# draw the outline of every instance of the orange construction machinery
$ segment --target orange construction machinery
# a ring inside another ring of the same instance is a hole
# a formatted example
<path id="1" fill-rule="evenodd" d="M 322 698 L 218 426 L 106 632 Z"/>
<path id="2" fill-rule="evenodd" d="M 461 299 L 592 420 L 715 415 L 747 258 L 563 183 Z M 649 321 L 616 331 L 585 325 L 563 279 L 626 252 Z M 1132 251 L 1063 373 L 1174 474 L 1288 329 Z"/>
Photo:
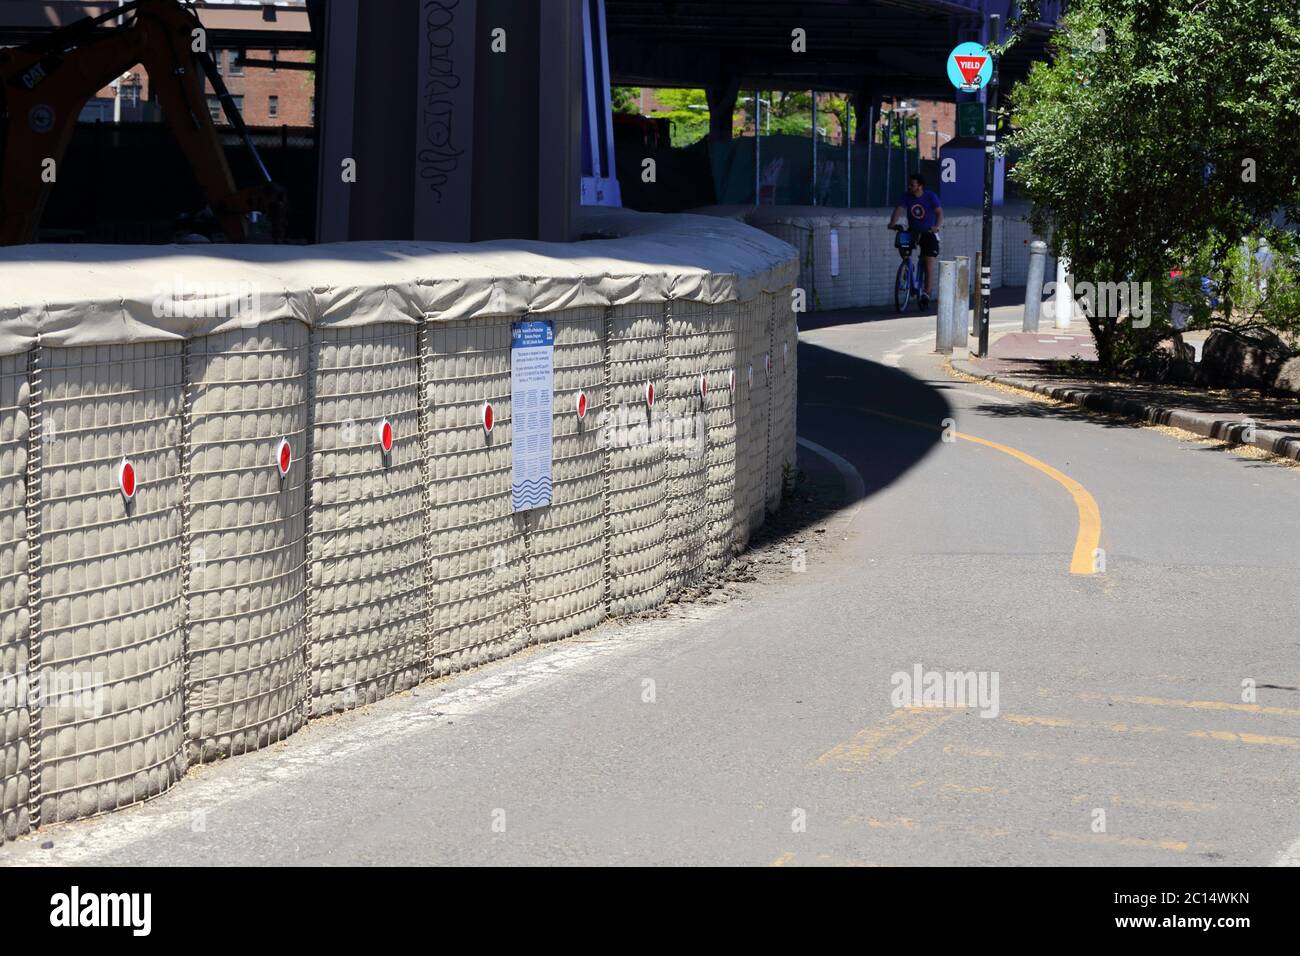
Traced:
<path id="1" fill-rule="evenodd" d="M 82 108 L 95 93 L 138 64 L 144 66 L 166 121 L 192 168 L 226 241 L 240 242 L 250 238 L 250 214 L 267 215 L 277 240 L 283 236 L 286 204 L 284 189 L 273 183 L 212 60 L 206 53 L 206 33 L 195 12 L 179 0 L 132 0 L 102 15 L 85 18 L 20 47 L 0 50 L 0 245 L 33 243 L 51 186 L 52 172 L 62 160 Z M 206 103 L 204 75 L 219 96 L 228 119 L 252 153 L 264 181 L 252 186 L 237 189 Z M 106 21 L 120 19 L 121 27 L 105 27 Z"/>

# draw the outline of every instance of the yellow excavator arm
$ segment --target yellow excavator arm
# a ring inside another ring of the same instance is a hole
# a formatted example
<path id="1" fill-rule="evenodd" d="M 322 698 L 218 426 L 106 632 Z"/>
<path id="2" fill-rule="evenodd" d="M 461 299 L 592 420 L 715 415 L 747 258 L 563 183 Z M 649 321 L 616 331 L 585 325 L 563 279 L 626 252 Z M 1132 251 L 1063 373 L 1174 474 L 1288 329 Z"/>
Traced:
<path id="1" fill-rule="evenodd" d="M 178 0 L 134 0 L 104 15 L 84 19 L 20 47 L 0 51 L 0 245 L 33 243 L 51 186 L 49 168 L 62 162 L 80 112 L 91 96 L 136 65 L 143 65 L 164 115 L 228 241 L 239 242 L 248 238 L 250 212 L 264 213 L 270 219 L 277 241 L 283 238 L 286 205 L 285 190 L 272 182 L 205 48 L 203 27 L 194 12 Z M 253 153 L 264 182 L 237 190 L 205 98 L 204 75 L 212 82 L 231 121 Z M 129 22 L 115 30 L 100 29 L 103 22 L 125 15 Z"/>

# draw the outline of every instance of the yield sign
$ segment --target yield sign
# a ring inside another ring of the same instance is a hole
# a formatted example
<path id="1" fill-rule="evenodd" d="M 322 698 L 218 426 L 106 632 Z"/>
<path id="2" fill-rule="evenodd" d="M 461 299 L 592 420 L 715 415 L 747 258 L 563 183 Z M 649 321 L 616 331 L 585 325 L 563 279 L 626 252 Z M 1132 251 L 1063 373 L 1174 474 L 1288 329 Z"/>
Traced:
<path id="1" fill-rule="evenodd" d="M 985 62 L 987 62 L 987 57 L 981 56 L 955 56 L 954 59 L 965 85 L 970 86 L 978 86 L 979 75 Z"/>
<path id="2" fill-rule="evenodd" d="M 954 87 L 963 92 L 975 92 L 988 83 L 992 73 L 992 58 L 986 49 L 974 42 L 964 42 L 953 49 L 949 56 L 947 63 L 948 76 Z"/>

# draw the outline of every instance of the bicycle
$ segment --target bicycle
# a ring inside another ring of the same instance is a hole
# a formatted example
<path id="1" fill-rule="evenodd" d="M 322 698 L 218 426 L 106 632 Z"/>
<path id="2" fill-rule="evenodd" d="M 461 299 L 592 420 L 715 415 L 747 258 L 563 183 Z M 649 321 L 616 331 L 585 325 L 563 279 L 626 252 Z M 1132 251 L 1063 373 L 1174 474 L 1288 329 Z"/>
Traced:
<path id="1" fill-rule="evenodd" d="M 910 301 L 915 297 L 919 305 L 923 280 L 923 269 L 918 265 L 913 265 L 912 254 L 914 246 L 912 234 L 901 225 L 896 224 L 888 227 L 895 232 L 895 247 L 899 252 L 902 261 L 897 271 L 894 289 L 894 301 L 897 312 L 905 311 Z"/>

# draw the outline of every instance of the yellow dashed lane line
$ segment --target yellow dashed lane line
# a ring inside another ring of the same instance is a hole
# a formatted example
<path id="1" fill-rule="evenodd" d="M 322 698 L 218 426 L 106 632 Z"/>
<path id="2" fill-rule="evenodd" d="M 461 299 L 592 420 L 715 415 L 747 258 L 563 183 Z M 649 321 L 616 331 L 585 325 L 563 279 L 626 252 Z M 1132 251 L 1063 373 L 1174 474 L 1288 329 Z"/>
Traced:
<path id="1" fill-rule="evenodd" d="M 1163 707 L 1171 707 L 1204 710 L 1224 711 L 1293 717 L 1300 717 L 1300 708 L 1292 708 L 1260 705 L 1256 703 L 1241 703 L 1225 701 L 1190 700 L 1143 696 L 1110 696 L 1088 693 L 1079 693 L 1073 696 L 1080 700 L 1097 701 L 1107 700 L 1116 703 Z"/>
<path id="2" fill-rule="evenodd" d="M 1004 714 L 1001 719 L 1022 726 L 1065 728 L 1103 729 L 1118 733 L 1144 733 L 1155 734 L 1169 732 L 1169 728 L 1157 725 L 1133 724 L 1118 722 L 1080 720 L 1034 715 Z M 1201 739 L 1208 739 L 1225 742 L 1237 742 L 1255 745 L 1264 745 L 1300 748 L 1300 738 L 1281 735 L 1269 735 L 1222 730 L 1188 730 L 1180 732 L 1185 736 Z"/>
<path id="3" fill-rule="evenodd" d="M 853 766 L 873 762 L 888 760 L 940 726 L 960 711 L 934 708 L 901 708 L 877 723 L 864 728 L 851 740 L 840 744 L 825 753 L 815 762 L 820 765 L 837 764 Z"/>

